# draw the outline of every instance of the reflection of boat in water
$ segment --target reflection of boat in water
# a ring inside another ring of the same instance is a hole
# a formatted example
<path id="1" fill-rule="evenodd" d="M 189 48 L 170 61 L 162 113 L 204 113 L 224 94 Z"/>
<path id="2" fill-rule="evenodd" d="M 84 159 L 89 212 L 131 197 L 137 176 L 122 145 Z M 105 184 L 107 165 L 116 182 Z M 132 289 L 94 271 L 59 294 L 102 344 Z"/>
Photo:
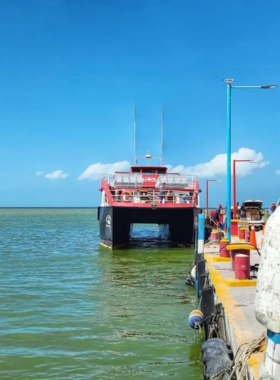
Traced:
<path id="1" fill-rule="evenodd" d="M 129 243 L 133 224 L 144 223 L 155 224 L 159 227 L 160 235 L 166 235 L 174 245 L 194 245 L 195 231 L 197 226 L 198 214 L 202 212 L 199 203 L 199 181 L 197 176 L 193 175 L 183 175 L 179 173 L 167 173 L 167 167 L 162 166 L 162 159 L 158 157 L 152 157 L 149 153 L 144 157 L 135 157 L 135 165 L 132 165 L 129 172 L 116 172 L 110 175 L 104 175 L 101 182 L 101 188 L 102 196 L 101 205 L 98 209 L 98 215 L 101 243 L 112 248 L 115 248 Z M 160 165 L 156 166 L 144 165 L 138 165 L 138 159 L 160 159 Z"/>

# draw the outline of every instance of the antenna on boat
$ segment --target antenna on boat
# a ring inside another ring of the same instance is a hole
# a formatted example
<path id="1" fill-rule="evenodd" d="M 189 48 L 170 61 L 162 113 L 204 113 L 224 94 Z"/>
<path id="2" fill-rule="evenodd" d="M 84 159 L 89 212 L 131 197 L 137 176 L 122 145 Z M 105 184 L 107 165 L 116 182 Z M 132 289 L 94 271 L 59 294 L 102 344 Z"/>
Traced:
<path id="1" fill-rule="evenodd" d="M 134 102 L 134 163 L 137 164 L 136 153 L 136 105 Z"/>
<path id="2" fill-rule="evenodd" d="M 162 166 L 163 156 L 163 125 L 164 127 L 163 120 L 163 103 L 161 103 L 161 164 Z"/>

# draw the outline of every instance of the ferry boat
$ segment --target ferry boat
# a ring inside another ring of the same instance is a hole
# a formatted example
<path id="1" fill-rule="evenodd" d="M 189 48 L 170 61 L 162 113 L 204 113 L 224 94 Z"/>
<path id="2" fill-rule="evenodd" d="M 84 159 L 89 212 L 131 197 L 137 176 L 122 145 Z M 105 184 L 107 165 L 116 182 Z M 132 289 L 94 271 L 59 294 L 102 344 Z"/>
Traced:
<path id="1" fill-rule="evenodd" d="M 118 172 L 108 175 L 104 175 L 101 181 L 101 205 L 98 209 L 98 214 L 100 237 L 100 244 L 114 249 L 129 244 L 133 225 L 137 223 L 154 224 L 158 225 L 161 234 L 165 235 L 174 246 L 194 246 L 195 238 L 198 225 L 198 214 L 202 212 L 199 196 L 200 192 L 198 175 L 186 175 L 178 173 L 168 173 L 168 168 L 162 165 L 163 151 L 163 108 L 161 104 L 161 157 L 152 157 L 149 153 L 144 157 L 136 157 L 136 108 L 134 104 L 134 163 L 129 172 Z M 148 160 L 147 165 L 138 165 L 139 158 Z M 155 166 L 150 165 L 150 159 L 159 160 L 159 165 Z"/>
<path id="2" fill-rule="evenodd" d="M 200 207 L 199 192 L 200 194 L 198 176 L 194 175 L 186 175 L 178 173 L 168 173 L 167 167 L 161 165 L 157 166 L 153 166 L 147 165 L 138 165 L 131 166 L 129 172 L 116 172 L 110 175 L 104 175 L 101 181 L 101 188 L 102 196 L 101 205 L 98 209 L 98 215 L 101 244 L 114 249 L 129 244 L 133 224 L 138 223 L 144 223 L 157 224 L 162 232 L 167 236 L 173 246 L 193 246 L 195 241 L 195 236 L 198 223 L 198 214 L 202 212 Z M 148 154 L 144 157 L 137 158 L 155 159 L 159 159 Z"/>

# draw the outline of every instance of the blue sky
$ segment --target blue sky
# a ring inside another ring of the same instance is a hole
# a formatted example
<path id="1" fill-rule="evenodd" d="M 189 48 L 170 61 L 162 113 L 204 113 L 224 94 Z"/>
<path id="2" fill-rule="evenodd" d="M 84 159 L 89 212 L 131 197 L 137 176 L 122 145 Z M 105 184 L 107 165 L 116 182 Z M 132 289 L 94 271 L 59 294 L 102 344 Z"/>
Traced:
<path id="1" fill-rule="evenodd" d="M 133 103 L 137 104 L 137 154 L 145 154 L 148 146 L 153 155 L 160 155 L 160 103 L 164 103 L 165 125 L 165 140 L 164 163 L 174 166 L 183 165 L 183 170 L 198 171 L 201 175 L 202 205 L 205 204 L 205 178 L 218 178 L 223 182 L 210 184 L 210 205 L 216 206 L 219 202 L 226 203 L 226 180 L 223 156 L 215 157 L 226 152 L 226 88 L 221 78 L 235 78 L 235 85 L 280 84 L 280 52 L 279 47 L 280 25 L 277 21 L 280 16 L 280 2 L 273 0 L 266 4 L 259 0 L 254 2 L 234 1 L 140 0 L 44 0 L 8 0 L 0 3 L 0 115 L 1 129 L 0 140 L 1 206 L 96 206 L 100 203 L 99 180 L 77 179 L 89 166 L 98 163 L 105 165 L 127 161 L 133 163 Z M 238 200 L 262 199 L 266 206 L 280 198 L 279 186 L 280 176 L 275 173 L 280 167 L 279 90 L 232 90 L 232 151 L 250 158 L 258 157 L 262 165 L 255 165 L 254 170 L 245 165 L 238 182 Z M 38 170 L 45 173 L 37 176 Z"/>

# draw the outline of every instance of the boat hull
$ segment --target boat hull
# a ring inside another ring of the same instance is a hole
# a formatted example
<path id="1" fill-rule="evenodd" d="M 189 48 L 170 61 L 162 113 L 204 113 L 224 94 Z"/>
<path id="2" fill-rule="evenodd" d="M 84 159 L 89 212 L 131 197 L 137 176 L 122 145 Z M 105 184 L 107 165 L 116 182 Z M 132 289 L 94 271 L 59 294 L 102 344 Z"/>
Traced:
<path id="1" fill-rule="evenodd" d="M 121 207 L 107 206 L 105 207 L 98 207 L 98 214 L 100 237 L 101 244 L 112 249 L 116 249 L 129 244 L 131 233 L 131 225 L 135 223 L 143 223 L 158 224 L 160 228 L 168 233 L 168 237 L 172 245 L 177 246 L 194 246 L 197 227 L 198 225 L 198 214 L 203 211 L 199 208 L 159 208 L 155 209 L 149 208 L 129 207 Z"/>

